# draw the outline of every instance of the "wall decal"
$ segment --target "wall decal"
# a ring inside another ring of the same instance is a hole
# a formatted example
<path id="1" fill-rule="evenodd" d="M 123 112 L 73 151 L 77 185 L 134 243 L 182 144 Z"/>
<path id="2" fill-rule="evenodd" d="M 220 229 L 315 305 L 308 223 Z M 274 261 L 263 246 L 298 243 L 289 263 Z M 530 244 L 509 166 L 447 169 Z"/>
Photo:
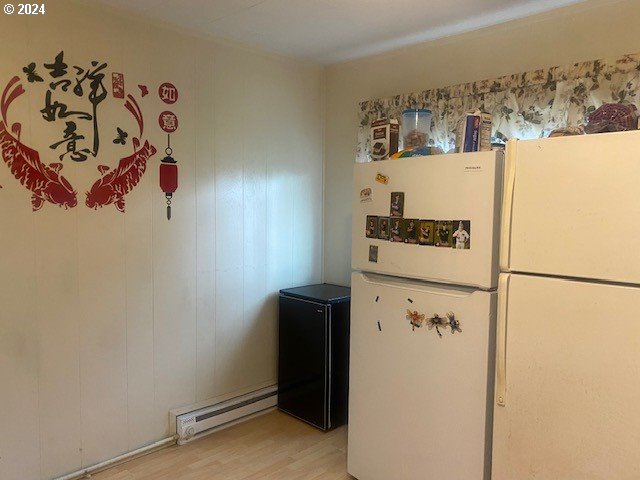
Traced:
<path id="1" fill-rule="evenodd" d="M 165 193 L 167 208 L 167 219 L 171 221 L 171 206 L 173 195 L 177 190 L 178 186 L 178 172 L 177 161 L 172 156 L 173 150 L 171 147 L 171 137 L 168 133 L 168 142 L 167 147 L 165 150 L 166 156 L 161 161 L 160 169 L 159 173 L 161 190 Z"/>
<path id="2" fill-rule="evenodd" d="M 121 73 L 117 73 L 113 72 L 112 75 L 112 93 L 114 98 L 123 99 L 125 98 L 124 75 Z"/>
<path id="3" fill-rule="evenodd" d="M 94 183 L 90 190 L 86 195 L 86 206 L 95 209 L 112 204 L 121 212 L 125 211 L 125 197 L 139 182 L 146 170 L 147 160 L 157 152 L 156 148 L 145 141 L 141 148 L 141 142 L 144 131 L 144 123 L 140 107 L 132 96 L 128 94 L 125 108 L 131 112 L 139 125 L 139 137 L 134 137 L 132 141 L 134 148 L 133 154 L 120 160 L 117 168 L 110 172 L 109 166 L 99 165 L 98 170 L 103 176 Z"/>
<path id="4" fill-rule="evenodd" d="M 149 94 L 148 87 L 144 85 L 138 85 L 139 90 L 140 88 L 141 94 L 141 95 L 143 98 Z"/>
<path id="5" fill-rule="evenodd" d="M 9 123 L 7 116 L 10 105 L 25 92 L 18 76 L 11 79 L 3 92 L 0 104 L 0 111 L 2 119 L 0 123 L 0 147 L 3 159 L 9 168 L 12 174 L 21 184 L 32 192 L 31 200 L 33 211 L 40 210 L 45 201 L 66 209 L 75 207 L 77 203 L 77 193 L 70 184 L 60 173 L 63 167 L 61 163 L 53 163 L 47 166 L 40 159 L 39 153 L 20 142 L 21 123 L 13 123 L 8 131 Z"/>
<path id="6" fill-rule="evenodd" d="M 68 78 L 60 78 L 68 76 L 68 66 L 64 61 L 64 50 L 55 57 L 54 63 L 44 65 L 53 80 L 49 85 L 45 97 L 45 105 L 40 111 L 44 120 L 48 122 L 55 122 L 60 119 L 65 120 L 66 126 L 61 140 L 49 146 L 55 151 L 61 146 L 65 145 L 66 151 L 59 157 L 61 161 L 68 157 L 77 162 L 82 162 L 87 160 L 89 156 L 96 157 L 99 152 L 100 142 L 98 109 L 100 105 L 107 97 L 107 90 L 103 83 L 105 75 L 104 71 L 107 66 L 106 62 L 91 61 L 89 66 L 72 66 L 76 76 L 73 81 Z M 69 111 L 67 104 L 57 99 L 64 97 L 73 83 L 76 82 L 71 92 L 78 98 L 86 97 L 91 106 L 90 111 Z M 85 140 L 85 135 L 78 132 L 78 125 L 75 121 L 90 121 L 92 127 L 91 148 L 78 149 L 78 141 Z M 31 74 L 27 73 L 28 81 Z"/>
<path id="7" fill-rule="evenodd" d="M 171 133 L 175 132 L 178 128 L 178 118 L 173 112 L 169 111 L 164 111 L 159 115 L 158 122 L 162 130 L 166 133 Z"/>
<path id="8" fill-rule="evenodd" d="M 66 64 L 64 51 L 60 51 L 50 63 L 31 62 L 22 69 L 26 83 L 22 83 L 19 76 L 13 77 L 5 87 L 0 104 L 0 150 L 4 162 L 21 185 L 31 191 L 31 202 L 33 211 L 40 210 L 46 202 L 68 209 L 76 207 L 78 203 L 76 189 L 61 173 L 65 160 L 82 163 L 99 156 L 101 142 L 100 121 L 100 106 L 108 97 L 108 91 L 104 84 L 108 74 L 106 62 L 93 60 L 84 65 Z M 143 138 L 144 128 L 143 114 L 136 100 L 131 94 L 126 96 L 123 73 L 111 72 L 113 99 L 125 99 L 124 106 L 138 124 L 139 134 L 129 141 L 129 132 L 119 123 L 110 127 L 112 144 L 122 149 L 133 144 L 133 153 L 120 159 L 115 169 L 101 163 L 97 168 L 101 177 L 95 182 L 92 178 L 91 188 L 86 193 L 85 206 L 94 209 L 113 204 L 120 212 L 125 212 L 125 196 L 137 186 L 146 170 L 146 161 L 156 153 L 156 148 Z M 24 85 L 35 90 L 29 92 L 33 98 L 33 92 L 43 92 L 44 105 L 39 111 L 43 121 L 61 126 L 61 139 L 47 144 L 57 157 L 53 163 L 44 164 L 38 151 L 21 143 L 21 123 L 9 121 L 9 111 L 13 102 L 26 93 Z M 139 85 L 143 96 L 149 92 L 146 86 Z M 90 105 L 86 108 L 81 107 L 83 100 Z M 177 129 L 177 117 L 173 126 Z"/>
<path id="9" fill-rule="evenodd" d="M 175 85 L 167 82 L 160 85 L 158 92 L 160 98 L 164 103 L 169 104 L 173 104 L 177 102 L 179 94 L 177 89 Z"/>

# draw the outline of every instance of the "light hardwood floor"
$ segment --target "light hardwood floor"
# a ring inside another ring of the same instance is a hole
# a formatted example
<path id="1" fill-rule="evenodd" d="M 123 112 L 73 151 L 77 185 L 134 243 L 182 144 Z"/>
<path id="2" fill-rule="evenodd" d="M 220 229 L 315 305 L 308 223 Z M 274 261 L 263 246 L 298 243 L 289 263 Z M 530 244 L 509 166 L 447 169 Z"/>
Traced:
<path id="1" fill-rule="evenodd" d="M 296 480 L 322 480 L 353 479 L 346 472 L 346 426 L 327 433 L 322 432 L 281 412 L 273 412 L 243 423 L 239 424 L 183 446 L 174 446 L 134 460 L 92 476 L 94 480 Z"/>

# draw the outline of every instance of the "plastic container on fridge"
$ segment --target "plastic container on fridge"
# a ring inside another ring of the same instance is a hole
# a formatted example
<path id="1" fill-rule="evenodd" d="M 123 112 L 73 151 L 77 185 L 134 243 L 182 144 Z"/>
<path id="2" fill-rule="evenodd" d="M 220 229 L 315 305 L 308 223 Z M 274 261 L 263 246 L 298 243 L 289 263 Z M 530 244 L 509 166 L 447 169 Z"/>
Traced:
<path id="1" fill-rule="evenodd" d="M 431 126 L 432 112 L 427 109 L 408 109 L 403 111 L 402 116 L 402 128 L 403 148 L 407 149 L 427 146 L 429 138 L 429 134 Z"/>

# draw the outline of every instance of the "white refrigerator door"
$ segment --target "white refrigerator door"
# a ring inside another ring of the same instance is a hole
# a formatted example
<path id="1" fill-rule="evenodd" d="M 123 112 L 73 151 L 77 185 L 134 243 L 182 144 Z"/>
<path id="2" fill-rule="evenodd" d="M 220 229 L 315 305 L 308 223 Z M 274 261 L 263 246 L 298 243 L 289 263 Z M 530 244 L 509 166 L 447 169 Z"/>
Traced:
<path id="1" fill-rule="evenodd" d="M 640 283 L 640 216 L 640 197 L 638 186 L 640 175 L 640 131 L 524 141 L 510 141 L 507 147 L 505 194 L 500 262 L 503 271 L 532 273 L 605 280 L 628 283 Z"/>
<path id="2" fill-rule="evenodd" d="M 349 430 L 348 435 L 348 472 L 359 480 L 484 480 L 490 479 L 490 462 L 494 367 L 496 293 L 483 291 L 422 284 L 370 274 L 354 273 L 352 278 Z M 441 339 L 435 328 L 430 330 L 426 325 L 414 330 L 406 318 L 408 309 L 425 314 L 427 319 L 437 313 L 441 316 L 453 311 L 462 331 L 452 334 L 449 327 L 440 327 Z"/>
<path id="3" fill-rule="evenodd" d="M 500 278 L 498 322 L 496 400 L 494 420 L 493 480 L 637 480 L 640 476 L 640 332 L 638 307 L 640 302 L 639 288 L 504 273 Z"/>
<path id="4" fill-rule="evenodd" d="M 410 158 L 367 163 L 355 165 L 354 182 L 352 245 L 352 265 L 354 269 L 437 282 L 472 286 L 487 289 L 497 287 L 500 207 L 502 194 L 503 156 L 500 151 Z M 470 220 L 470 248 L 466 250 L 393 242 L 365 237 L 367 216 L 390 216 L 391 192 L 404 192 L 404 218 L 431 220 Z M 369 256 L 370 245 L 378 248 L 377 262 L 371 262 Z M 371 196 L 361 201 L 361 191 L 371 188 Z M 376 180 L 379 173 L 388 178 L 387 185 Z"/>

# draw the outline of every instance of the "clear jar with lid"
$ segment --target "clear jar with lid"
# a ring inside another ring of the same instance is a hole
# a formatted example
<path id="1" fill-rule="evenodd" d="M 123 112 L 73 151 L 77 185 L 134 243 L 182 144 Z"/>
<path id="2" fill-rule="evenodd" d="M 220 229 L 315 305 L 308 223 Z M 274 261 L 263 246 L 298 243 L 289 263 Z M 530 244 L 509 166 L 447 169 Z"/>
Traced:
<path id="1" fill-rule="evenodd" d="M 402 116 L 402 127 L 403 149 L 409 149 L 423 147 L 427 146 L 429 139 L 429 134 L 431 126 L 432 112 L 427 109 L 408 109 L 403 111 Z"/>

